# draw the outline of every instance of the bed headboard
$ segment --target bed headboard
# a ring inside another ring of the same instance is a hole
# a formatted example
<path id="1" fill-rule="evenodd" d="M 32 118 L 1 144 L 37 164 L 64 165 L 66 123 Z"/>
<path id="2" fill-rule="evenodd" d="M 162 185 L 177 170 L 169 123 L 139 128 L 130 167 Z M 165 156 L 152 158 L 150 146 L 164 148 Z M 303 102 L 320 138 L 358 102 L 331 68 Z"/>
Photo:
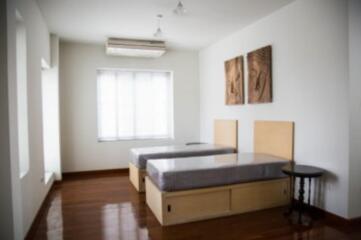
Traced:
<path id="1" fill-rule="evenodd" d="M 293 160 L 294 154 L 294 122 L 280 121 L 255 121 L 254 130 L 254 153 L 263 153 L 281 157 L 286 159 Z"/>
<path id="2" fill-rule="evenodd" d="M 238 121 L 236 120 L 222 120 L 218 119 L 214 121 L 214 144 L 216 144 L 226 146 L 233 147 L 238 150 Z"/>

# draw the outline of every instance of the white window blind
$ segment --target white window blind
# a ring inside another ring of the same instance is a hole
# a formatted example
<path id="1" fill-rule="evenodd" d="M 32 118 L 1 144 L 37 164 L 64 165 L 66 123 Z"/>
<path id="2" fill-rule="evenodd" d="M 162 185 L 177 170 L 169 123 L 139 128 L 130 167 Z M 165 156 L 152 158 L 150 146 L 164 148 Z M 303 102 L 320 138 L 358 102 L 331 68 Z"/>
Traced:
<path id="1" fill-rule="evenodd" d="M 173 106 L 172 81 L 170 72 L 135 71 L 119 70 L 98 70 L 97 84 L 98 92 L 98 141 L 109 141 L 133 139 L 173 138 Z"/>

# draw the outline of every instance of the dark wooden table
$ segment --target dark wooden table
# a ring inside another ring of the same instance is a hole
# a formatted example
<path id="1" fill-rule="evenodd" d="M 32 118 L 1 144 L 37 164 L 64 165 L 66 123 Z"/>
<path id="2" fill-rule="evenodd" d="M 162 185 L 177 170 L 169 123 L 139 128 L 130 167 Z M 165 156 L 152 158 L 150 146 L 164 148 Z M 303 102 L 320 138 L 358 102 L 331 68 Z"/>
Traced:
<path id="1" fill-rule="evenodd" d="M 298 224 L 302 224 L 302 215 L 305 209 L 304 199 L 305 187 L 305 179 L 308 179 L 308 210 L 311 209 L 310 199 L 311 195 L 311 182 L 313 178 L 317 178 L 323 176 L 324 170 L 316 167 L 304 165 L 300 165 L 293 163 L 289 163 L 282 168 L 282 172 L 287 175 L 291 177 L 291 203 L 288 215 L 292 214 L 292 213 L 296 208 L 294 202 L 294 198 L 295 180 L 297 177 L 300 179 L 299 184 L 299 194 L 297 207 L 298 215 Z"/>

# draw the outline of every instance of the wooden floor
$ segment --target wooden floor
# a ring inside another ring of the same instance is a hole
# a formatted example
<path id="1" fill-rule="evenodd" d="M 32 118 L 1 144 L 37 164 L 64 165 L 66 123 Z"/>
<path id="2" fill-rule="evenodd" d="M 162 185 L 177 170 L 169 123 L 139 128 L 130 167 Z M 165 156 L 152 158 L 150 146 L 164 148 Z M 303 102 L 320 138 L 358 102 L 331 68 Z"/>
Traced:
<path id="1" fill-rule="evenodd" d="M 40 219 L 35 225 L 34 231 L 29 235 L 29 239 L 78 239 L 82 240 L 103 239 L 214 239 L 277 239 L 281 240 L 292 239 L 313 239 L 361 239 L 361 227 L 341 227 L 334 223 L 329 223 L 323 219 L 317 220 L 312 228 L 301 227 L 290 224 L 283 216 L 284 208 L 279 208 L 212 220 L 162 228 L 145 204 L 145 195 L 137 193 L 130 183 L 127 175 L 112 174 L 107 176 L 88 177 L 84 176 L 65 180 L 60 184 L 53 187 L 48 198 L 45 203 L 45 208 L 40 214 Z"/>

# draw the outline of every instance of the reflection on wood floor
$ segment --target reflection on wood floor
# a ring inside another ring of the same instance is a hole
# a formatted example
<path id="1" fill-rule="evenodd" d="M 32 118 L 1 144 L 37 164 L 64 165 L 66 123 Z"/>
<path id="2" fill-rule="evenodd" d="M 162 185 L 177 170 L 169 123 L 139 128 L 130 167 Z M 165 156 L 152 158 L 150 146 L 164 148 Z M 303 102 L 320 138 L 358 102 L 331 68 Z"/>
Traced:
<path id="1" fill-rule="evenodd" d="M 53 187 L 37 222 L 29 235 L 29 239 L 81 239 L 85 240 L 100 239 L 211 239 L 279 239 L 283 240 L 290 239 L 310 239 L 361 239 L 361 227 L 346 228 L 333 223 L 328 223 L 324 220 L 317 220 L 312 228 L 300 227 L 289 224 L 283 215 L 285 208 L 279 208 L 234 216 L 168 227 L 161 227 L 145 203 L 145 195 L 137 193 L 130 184 L 128 176 L 124 174 L 111 174 L 88 177 L 72 177 Z"/>

